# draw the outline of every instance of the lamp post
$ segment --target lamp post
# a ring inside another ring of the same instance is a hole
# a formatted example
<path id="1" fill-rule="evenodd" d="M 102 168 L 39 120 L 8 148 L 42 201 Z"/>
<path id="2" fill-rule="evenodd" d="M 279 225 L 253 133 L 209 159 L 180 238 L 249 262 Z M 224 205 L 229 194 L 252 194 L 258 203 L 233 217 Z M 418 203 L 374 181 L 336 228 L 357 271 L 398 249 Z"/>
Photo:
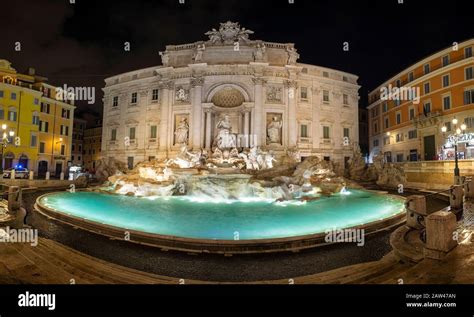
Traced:
<path id="1" fill-rule="evenodd" d="M 455 184 L 459 185 L 461 182 L 460 171 L 458 161 L 458 143 L 460 136 L 464 134 L 464 132 L 467 128 L 465 124 L 462 124 L 459 128 L 457 127 L 458 121 L 455 117 L 452 121 L 453 126 L 455 133 L 454 135 L 450 136 L 450 142 L 454 143 L 455 158 L 454 179 Z M 441 129 L 444 137 L 447 130 L 447 126 L 443 126 Z"/>
<path id="2" fill-rule="evenodd" d="M 10 142 L 7 136 L 6 129 L 7 131 L 7 125 L 3 123 L 1 127 L 3 132 L 2 134 L 1 147 L 1 156 L 0 169 L 0 173 L 3 173 L 3 164 L 4 154 L 4 150 Z M 9 136 L 12 137 L 14 136 L 15 132 L 11 130 L 8 133 Z"/>

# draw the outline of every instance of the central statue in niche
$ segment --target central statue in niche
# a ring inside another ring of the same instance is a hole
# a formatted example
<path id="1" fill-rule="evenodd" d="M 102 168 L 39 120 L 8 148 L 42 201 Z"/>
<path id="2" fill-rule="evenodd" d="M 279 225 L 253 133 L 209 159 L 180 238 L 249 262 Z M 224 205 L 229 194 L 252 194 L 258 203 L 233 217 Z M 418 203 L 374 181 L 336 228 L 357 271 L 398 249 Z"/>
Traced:
<path id="1" fill-rule="evenodd" d="M 224 115 L 224 117 L 219 120 L 216 127 L 218 132 L 216 137 L 214 141 L 214 146 L 216 146 L 220 149 L 236 148 L 236 137 L 232 132 L 232 126 L 228 115 Z"/>
<path id="2" fill-rule="evenodd" d="M 267 139 L 268 143 L 273 144 L 277 143 L 281 145 L 281 134 L 282 122 L 279 118 L 275 116 L 269 124 L 267 128 Z"/>

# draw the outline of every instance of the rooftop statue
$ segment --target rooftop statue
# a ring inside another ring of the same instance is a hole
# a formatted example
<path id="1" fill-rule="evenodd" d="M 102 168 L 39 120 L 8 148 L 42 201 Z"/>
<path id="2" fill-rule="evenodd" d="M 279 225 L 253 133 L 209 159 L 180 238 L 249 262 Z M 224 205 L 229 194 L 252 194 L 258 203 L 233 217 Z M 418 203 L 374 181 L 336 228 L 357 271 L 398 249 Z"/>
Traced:
<path id="1" fill-rule="evenodd" d="M 205 33 L 209 38 L 209 41 L 213 44 L 232 44 L 237 41 L 241 41 L 245 43 L 249 42 L 249 35 L 254 33 L 254 32 L 245 28 L 240 27 L 239 23 L 235 22 L 228 21 L 224 23 L 221 23 L 219 30 L 213 29 Z"/>

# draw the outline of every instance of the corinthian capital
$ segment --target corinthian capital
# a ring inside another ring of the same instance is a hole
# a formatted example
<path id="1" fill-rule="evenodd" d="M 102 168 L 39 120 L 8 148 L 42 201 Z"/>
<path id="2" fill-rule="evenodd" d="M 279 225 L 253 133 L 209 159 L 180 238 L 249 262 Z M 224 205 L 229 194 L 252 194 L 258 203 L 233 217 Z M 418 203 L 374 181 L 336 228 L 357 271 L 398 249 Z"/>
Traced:
<path id="1" fill-rule="evenodd" d="M 165 89 L 172 90 L 174 89 L 174 82 L 172 81 L 164 81 L 160 83 L 159 86 L 161 89 Z"/>
<path id="2" fill-rule="evenodd" d="M 253 76 L 252 81 L 254 84 L 255 85 L 263 85 L 267 82 L 266 81 L 264 78 L 258 77 L 254 77 Z"/>
<path id="3" fill-rule="evenodd" d="M 204 77 L 193 77 L 192 79 L 191 77 L 190 84 L 192 88 L 193 88 L 197 86 L 203 86 L 204 84 Z"/>
<path id="4" fill-rule="evenodd" d="M 298 84 L 297 81 L 291 80 L 285 80 L 284 84 L 286 88 L 292 88 L 296 89 L 298 88 Z"/>

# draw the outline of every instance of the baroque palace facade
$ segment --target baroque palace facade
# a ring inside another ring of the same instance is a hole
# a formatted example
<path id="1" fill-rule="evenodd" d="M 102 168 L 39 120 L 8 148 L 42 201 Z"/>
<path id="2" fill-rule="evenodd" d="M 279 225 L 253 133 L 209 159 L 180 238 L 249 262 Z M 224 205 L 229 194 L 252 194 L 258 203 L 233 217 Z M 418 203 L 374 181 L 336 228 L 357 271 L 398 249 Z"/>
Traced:
<path id="1" fill-rule="evenodd" d="M 399 162 L 423 160 L 449 160 L 454 159 L 454 145 L 449 141 L 461 125 L 465 124 L 466 130 L 459 143 L 459 159 L 474 159 L 474 38 L 461 43 L 457 43 L 420 61 L 399 73 L 369 93 L 369 144 L 372 156 L 380 154 L 384 155 L 387 162 Z M 401 93 L 394 98 L 387 98 L 381 94 L 387 87 L 405 89 L 405 96 Z M 456 128 L 453 123 L 454 118 L 458 123 Z M 447 132 L 441 131 L 444 126 Z"/>
<path id="2" fill-rule="evenodd" d="M 289 149 L 296 150 L 302 158 L 315 155 L 322 159 L 331 160 L 342 163 L 351 157 L 354 145 L 358 145 L 358 91 L 357 76 L 344 72 L 323 67 L 298 63 L 299 56 L 293 44 L 273 43 L 248 39 L 253 32 L 242 27 L 237 23 L 221 23 L 219 30 L 214 29 L 206 33 L 210 40 L 181 45 L 170 45 L 161 53 L 162 65 L 130 72 L 105 79 L 102 149 L 102 158 L 114 158 L 127 163 L 131 167 L 139 162 L 159 158 L 171 158 L 182 150 L 184 146 L 193 151 L 204 149 L 212 151 L 216 148 L 234 148 L 243 149 L 256 146 L 281 156 Z"/>

